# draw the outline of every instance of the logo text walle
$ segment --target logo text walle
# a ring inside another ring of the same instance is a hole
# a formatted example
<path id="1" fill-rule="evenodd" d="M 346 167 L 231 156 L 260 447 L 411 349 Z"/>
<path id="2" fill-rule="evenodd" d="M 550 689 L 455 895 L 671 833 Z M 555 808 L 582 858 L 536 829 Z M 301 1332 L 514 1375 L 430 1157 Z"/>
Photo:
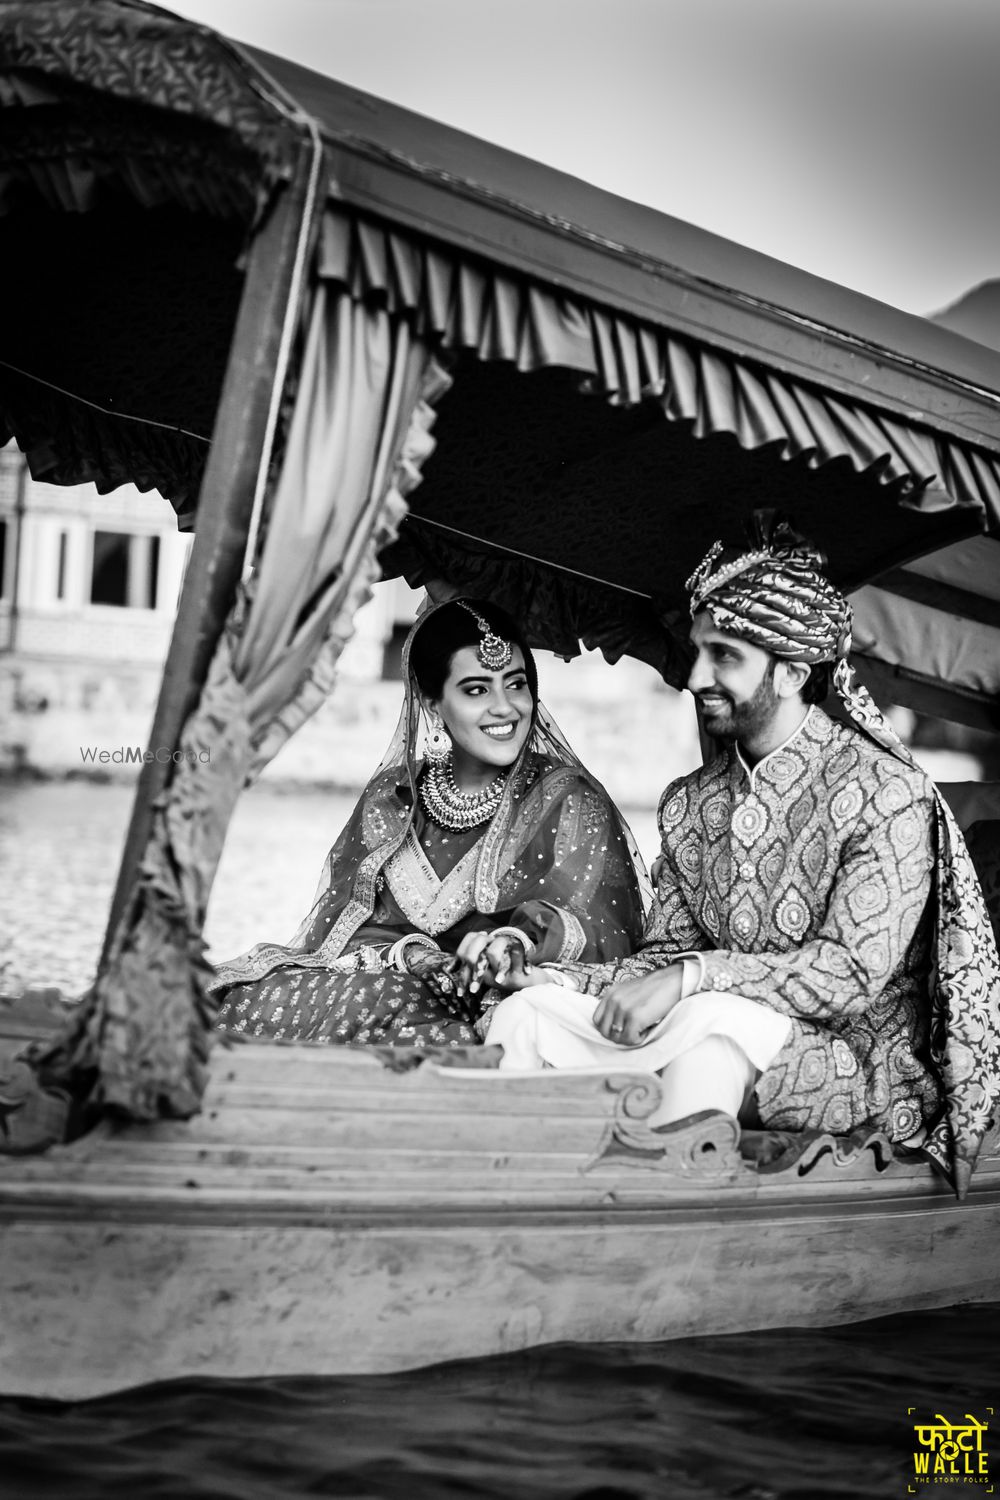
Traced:
<path id="1" fill-rule="evenodd" d="M 989 1454 L 986 1435 L 989 1429 L 989 1423 L 970 1413 L 965 1413 L 963 1419 L 952 1421 L 939 1412 L 914 1422 L 913 1478 L 908 1487 L 909 1494 L 933 1495 L 951 1492 L 955 1485 L 974 1486 L 980 1494 L 993 1494 L 995 1489 L 989 1475 Z M 984 1416 L 993 1416 L 993 1407 L 985 1407 Z M 907 1408 L 912 1419 L 918 1408 Z"/>

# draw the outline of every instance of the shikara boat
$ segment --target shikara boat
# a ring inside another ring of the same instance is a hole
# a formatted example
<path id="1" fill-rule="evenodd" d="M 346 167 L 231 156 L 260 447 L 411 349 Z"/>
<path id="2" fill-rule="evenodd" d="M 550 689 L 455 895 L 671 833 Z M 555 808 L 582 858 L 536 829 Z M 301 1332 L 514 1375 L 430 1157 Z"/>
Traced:
<path id="1" fill-rule="evenodd" d="M 485 593 L 523 618 L 536 644 L 573 656 L 583 644 L 649 661 L 674 685 L 684 682 L 683 579 L 708 544 L 763 502 L 786 510 L 829 551 L 833 576 L 856 603 L 855 666 L 879 698 L 994 732 L 1000 722 L 1000 356 L 985 347 L 133 0 L 0 0 L 0 246 L 8 288 L 0 378 L 0 418 L 40 480 L 158 488 L 196 535 L 149 745 L 171 749 L 144 764 L 95 986 L 70 1014 L 0 1007 L 8 1047 L 35 1038 L 32 1062 L 8 1065 L 0 1106 L 0 1392 L 75 1400 L 158 1379 L 388 1371 L 561 1340 L 652 1340 L 736 1330 L 828 1324 L 1000 1296 L 1000 1134 L 994 1122 L 963 1202 L 930 1166 L 874 1133 L 848 1138 L 746 1132 L 717 1114 L 650 1131 L 656 1081 L 627 1073 L 501 1075 L 492 1049 L 445 1053 L 213 1041 L 200 931 L 225 829 L 238 794 L 328 692 L 355 612 L 380 574 Z M 954 792 L 988 877 L 1000 827 L 987 787 Z"/>

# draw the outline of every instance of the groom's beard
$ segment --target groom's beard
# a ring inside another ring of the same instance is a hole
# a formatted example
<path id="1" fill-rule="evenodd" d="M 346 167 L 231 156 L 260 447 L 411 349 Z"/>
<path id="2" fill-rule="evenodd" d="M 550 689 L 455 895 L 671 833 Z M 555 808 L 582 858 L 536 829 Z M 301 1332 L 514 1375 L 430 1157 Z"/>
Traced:
<path id="1" fill-rule="evenodd" d="M 703 706 L 701 693 L 695 696 L 703 727 L 710 736 L 727 741 L 743 741 L 757 737 L 768 728 L 777 713 L 780 701 L 773 685 L 774 666 L 771 662 L 762 681 L 749 699 L 737 704 L 730 694 L 719 688 L 706 695 L 724 700 L 710 709 Z"/>

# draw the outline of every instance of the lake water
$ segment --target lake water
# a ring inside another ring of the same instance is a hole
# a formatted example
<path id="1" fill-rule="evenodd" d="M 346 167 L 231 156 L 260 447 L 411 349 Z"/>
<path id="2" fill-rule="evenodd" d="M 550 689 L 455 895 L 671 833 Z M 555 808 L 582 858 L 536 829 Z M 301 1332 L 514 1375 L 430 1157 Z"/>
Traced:
<path id="1" fill-rule="evenodd" d="M 13 1500 L 291 1500 L 314 1495 L 359 1500 L 708 1500 L 888 1500 L 913 1494 L 980 1496 L 990 1492 L 981 1484 L 916 1485 L 913 1462 L 915 1416 L 964 1420 L 967 1412 L 993 1427 L 1000 1376 L 1000 1308 L 947 1310 L 842 1329 L 721 1337 L 645 1346 L 562 1346 L 391 1377 L 342 1380 L 175 1383 L 72 1407 L 0 1401 L 0 1493 Z M 986 1462 L 1000 1482 L 1000 1453 Z"/>
<path id="2" fill-rule="evenodd" d="M 964 1420 L 966 1412 L 999 1427 L 1000 1305 L 952 1309 L 832 1330 L 792 1331 L 641 1346 L 559 1347 L 389 1377 L 261 1382 L 181 1382 L 75 1406 L 0 1400 L 0 1498 L 9 1500 L 291 1500 L 313 1495 L 368 1500 L 480 1497 L 484 1500 L 805 1500 L 987 1494 L 984 1484 L 914 1484 L 914 1415 Z M 76 782 L 0 786 L 0 989 L 14 990 L 27 981 L 58 983 L 70 994 L 86 986 L 95 963 L 132 795 L 127 787 Z M 263 937 L 287 938 L 310 903 L 323 858 L 351 803 L 318 793 L 284 794 L 262 788 L 242 799 L 208 918 L 209 950 L 220 959 Z M 656 849 L 652 813 L 631 819 L 646 857 Z M 1000 1489 L 1000 1441 L 988 1465 Z"/>
<path id="3" fill-rule="evenodd" d="M 3 885 L 0 924 L 0 986 L 12 991 L 29 982 L 57 984 L 68 994 L 80 993 L 92 979 L 100 949 L 134 793 L 129 785 L 78 780 L 54 782 L 0 782 L 0 881 Z M 230 958 L 263 938 L 287 940 L 310 905 L 325 855 L 353 805 L 352 798 L 312 792 L 285 795 L 260 788 L 242 798 L 233 822 L 213 894 L 206 931 L 211 957 Z"/>

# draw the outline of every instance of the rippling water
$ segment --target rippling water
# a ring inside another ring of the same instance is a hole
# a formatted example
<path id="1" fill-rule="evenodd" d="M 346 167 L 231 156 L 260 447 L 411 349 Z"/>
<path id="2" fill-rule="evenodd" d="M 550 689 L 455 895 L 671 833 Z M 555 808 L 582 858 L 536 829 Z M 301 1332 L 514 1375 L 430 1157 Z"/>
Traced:
<path id="1" fill-rule="evenodd" d="M 132 803 L 134 789 L 127 784 L 75 780 L 45 783 L 0 781 L 0 880 L 4 892 L 0 912 L 0 988 L 14 992 L 27 982 L 59 985 L 68 995 L 80 993 L 93 979 Z M 324 858 L 350 811 L 354 798 L 318 792 L 281 793 L 260 787 L 242 798 L 233 821 L 212 897 L 206 931 L 211 956 L 222 961 L 265 939 L 287 941 L 311 904 Z"/>
<path id="2" fill-rule="evenodd" d="M 77 1406 L 0 1401 L 0 1491 L 11 1500 L 39 1496 L 70 1500 L 284 1500 L 313 1496 L 408 1500 L 414 1497 L 480 1497 L 489 1500 L 702 1500 L 820 1500 L 820 1496 L 880 1500 L 907 1495 L 912 1478 L 913 1420 L 906 1408 L 961 1417 L 1000 1404 L 999 1306 L 940 1311 L 840 1329 L 729 1336 L 656 1345 L 557 1346 L 524 1354 L 455 1364 L 395 1377 L 169 1384 Z M 950 1492 L 984 1495 L 984 1487 L 962 1484 Z"/>

